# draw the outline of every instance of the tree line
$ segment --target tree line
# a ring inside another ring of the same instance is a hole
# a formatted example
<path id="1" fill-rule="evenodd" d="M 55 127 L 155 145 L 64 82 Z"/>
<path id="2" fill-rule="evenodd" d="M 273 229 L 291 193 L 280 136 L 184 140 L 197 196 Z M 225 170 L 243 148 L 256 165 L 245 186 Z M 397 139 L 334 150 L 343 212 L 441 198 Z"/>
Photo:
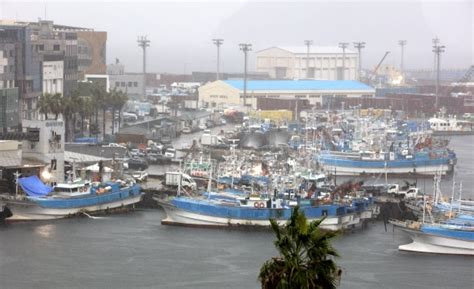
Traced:
<path id="1" fill-rule="evenodd" d="M 78 132 L 81 136 L 98 137 L 101 132 L 105 138 L 106 124 L 106 113 L 110 110 L 112 117 L 112 134 L 114 134 L 116 125 L 121 126 L 121 112 L 128 99 L 126 92 L 119 91 L 114 89 L 108 92 L 101 86 L 97 84 L 91 87 L 87 93 L 82 93 L 77 89 L 73 91 L 71 97 L 64 97 L 59 93 L 52 94 L 46 93 L 41 95 L 37 105 L 40 114 L 43 114 L 46 120 L 51 119 L 50 116 L 53 115 L 53 119 L 57 120 L 62 114 L 65 125 L 66 140 L 70 141 Z M 99 121 L 99 112 L 102 116 L 102 130 L 100 130 Z"/>

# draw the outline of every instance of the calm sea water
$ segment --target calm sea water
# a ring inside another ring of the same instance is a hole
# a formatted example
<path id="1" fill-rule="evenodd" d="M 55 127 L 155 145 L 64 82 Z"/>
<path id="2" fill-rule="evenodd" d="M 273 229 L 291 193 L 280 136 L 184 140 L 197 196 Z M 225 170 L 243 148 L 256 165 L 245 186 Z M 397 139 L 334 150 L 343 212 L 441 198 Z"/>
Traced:
<path id="1" fill-rule="evenodd" d="M 146 288 L 259 288 L 257 277 L 261 264 L 276 254 L 273 244 L 274 236 L 269 232 L 256 232 L 173 227 L 159 225 L 165 213 L 160 210 L 149 210 L 95 219 L 82 218 L 48 222 L 28 223 L 0 226 L 0 289 L 45 288 Z M 345 270 L 340 288 L 474 288 L 474 258 L 458 256 L 443 256 L 398 252 L 397 247 L 410 241 L 404 234 L 389 227 L 386 233 L 382 223 L 373 223 L 365 230 L 340 236 L 334 243 L 341 256 L 336 262 Z M 456 137 L 451 141 L 459 156 L 456 179 L 463 180 L 464 194 L 473 197 L 474 177 L 474 137 Z M 447 190 L 451 191 L 451 180 L 447 178 L 442 182 Z"/>

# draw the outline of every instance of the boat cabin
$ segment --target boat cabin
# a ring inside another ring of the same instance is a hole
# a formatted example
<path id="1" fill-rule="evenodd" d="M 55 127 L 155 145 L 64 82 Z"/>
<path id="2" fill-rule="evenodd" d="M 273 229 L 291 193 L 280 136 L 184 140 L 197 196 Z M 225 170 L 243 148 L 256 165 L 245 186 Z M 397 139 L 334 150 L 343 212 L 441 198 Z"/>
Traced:
<path id="1" fill-rule="evenodd" d="M 81 181 L 81 182 L 66 183 L 62 183 L 58 184 L 54 187 L 54 194 L 58 196 L 69 197 L 73 197 L 85 195 L 90 194 L 91 184 L 88 182 Z"/>

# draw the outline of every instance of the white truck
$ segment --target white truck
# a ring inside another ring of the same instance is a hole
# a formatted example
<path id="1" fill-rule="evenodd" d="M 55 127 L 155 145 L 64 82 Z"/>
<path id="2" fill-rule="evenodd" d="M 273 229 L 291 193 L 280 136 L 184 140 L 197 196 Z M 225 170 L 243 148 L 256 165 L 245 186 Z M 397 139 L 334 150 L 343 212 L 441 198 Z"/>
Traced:
<path id="1" fill-rule="evenodd" d="M 210 133 L 204 133 L 201 137 L 201 144 L 205 146 L 226 146 L 226 144 L 224 140 L 219 136 L 215 135 L 213 135 Z"/>
<path id="2" fill-rule="evenodd" d="M 417 198 L 419 191 L 418 187 L 410 186 L 405 190 L 401 189 L 399 184 L 389 184 L 387 188 L 387 193 L 390 194 L 399 195 L 403 195 L 405 199 L 406 198 L 409 199 L 413 199 Z"/>
<path id="3" fill-rule="evenodd" d="M 184 187 L 188 187 L 194 190 L 198 187 L 196 183 L 191 176 L 188 175 L 180 172 L 166 172 L 165 179 L 165 184 L 168 186 L 177 187 L 179 186 Z"/>

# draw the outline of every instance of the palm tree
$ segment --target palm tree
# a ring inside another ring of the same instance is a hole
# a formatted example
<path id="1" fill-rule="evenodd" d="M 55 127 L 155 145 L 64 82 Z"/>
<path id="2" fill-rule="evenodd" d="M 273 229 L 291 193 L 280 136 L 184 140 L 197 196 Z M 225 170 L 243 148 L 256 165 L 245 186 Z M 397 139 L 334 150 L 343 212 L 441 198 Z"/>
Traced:
<path id="1" fill-rule="evenodd" d="M 45 93 L 41 95 L 38 101 L 37 106 L 39 110 L 39 112 L 45 116 L 45 120 L 48 120 L 48 114 L 50 111 L 51 94 L 47 93 Z"/>
<path id="2" fill-rule="evenodd" d="M 118 126 L 120 129 L 121 123 L 121 113 L 124 106 L 128 100 L 128 98 L 127 94 L 114 88 L 110 93 L 109 101 L 110 107 L 112 111 L 112 134 L 116 133 L 115 132 L 115 126 L 118 117 L 118 119 Z M 116 114 L 118 111 L 118 116 L 117 118 Z"/>
<path id="3" fill-rule="evenodd" d="M 94 105 L 95 117 L 95 123 L 94 127 L 96 132 L 98 131 L 99 125 L 98 121 L 99 109 L 104 107 L 103 106 L 105 105 L 106 101 L 106 95 L 107 93 L 104 87 L 97 83 L 96 83 L 92 89 L 92 93 Z M 104 130 L 104 134 L 105 132 L 105 123 L 103 124 Z M 105 122 L 105 118 L 105 116 L 103 121 Z"/>
<path id="4" fill-rule="evenodd" d="M 258 278 L 261 283 L 262 289 L 290 289 L 294 288 L 303 289 L 329 289 L 336 288 L 336 284 L 340 271 L 331 257 L 339 256 L 331 244 L 332 239 L 338 234 L 334 232 L 322 232 L 318 227 L 324 219 L 315 221 L 308 223 L 304 213 L 296 206 L 290 219 L 286 225 L 280 227 L 275 220 L 270 220 L 272 229 L 277 237 L 275 245 L 280 255 L 265 262 L 261 268 L 260 273 Z"/>
<path id="5" fill-rule="evenodd" d="M 62 95 L 59 93 L 55 93 L 55 94 L 51 96 L 49 104 L 50 110 L 50 112 L 54 114 L 55 116 L 55 120 L 57 120 L 62 111 L 62 106 L 61 108 L 62 102 Z"/>

